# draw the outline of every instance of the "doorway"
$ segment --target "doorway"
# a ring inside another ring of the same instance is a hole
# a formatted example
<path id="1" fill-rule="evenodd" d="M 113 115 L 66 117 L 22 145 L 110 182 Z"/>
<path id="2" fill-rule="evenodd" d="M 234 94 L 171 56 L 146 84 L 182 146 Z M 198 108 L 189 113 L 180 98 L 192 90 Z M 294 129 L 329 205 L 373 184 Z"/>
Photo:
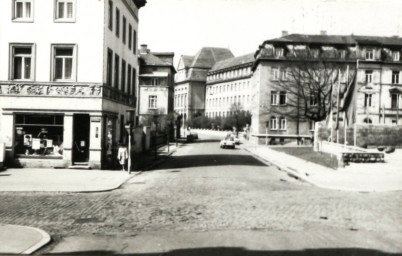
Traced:
<path id="1" fill-rule="evenodd" d="M 73 119 L 73 164 L 79 164 L 88 163 L 89 159 L 89 150 L 90 128 L 90 118 L 89 114 L 74 114 Z"/>

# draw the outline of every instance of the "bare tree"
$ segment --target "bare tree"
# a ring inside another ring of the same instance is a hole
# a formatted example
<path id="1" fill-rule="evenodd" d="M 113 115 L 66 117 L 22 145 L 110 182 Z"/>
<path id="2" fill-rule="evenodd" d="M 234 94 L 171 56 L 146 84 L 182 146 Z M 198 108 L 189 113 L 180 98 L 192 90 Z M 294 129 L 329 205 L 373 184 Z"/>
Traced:
<path id="1" fill-rule="evenodd" d="M 277 96 L 271 94 L 271 101 L 270 110 L 271 112 L 283 115 L 298 122 L 308 119 L 317 122 L 325 120 L 330 113 L 338 105 L 337 101 L 351 84 L 356 74 L 356 71 L 354 62 L 339 58 L 335 54 L 327 55 L 323 54 L 319 57 L 311 51 L 305 50 L 287 58 L 286 65 L 278 75 L 278 79 L 273 87 Z M 271 103 L 276 100 L 280 102 Z M 272 97 L 277 97 L 277 99 L 272 99 Z"/>

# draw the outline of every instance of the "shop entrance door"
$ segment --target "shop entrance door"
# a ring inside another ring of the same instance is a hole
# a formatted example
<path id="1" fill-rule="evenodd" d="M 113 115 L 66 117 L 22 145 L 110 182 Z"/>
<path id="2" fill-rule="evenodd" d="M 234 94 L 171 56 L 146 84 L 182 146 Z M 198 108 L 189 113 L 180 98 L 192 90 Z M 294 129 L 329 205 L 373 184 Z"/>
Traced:
<path id="1" fill-rule="evenodd" d="M 80 164 L 87 164 L 89 160 L 89 149 L 90 127 L 90 118 L 89 114 L 75 114 L 73 118 L 73 162 L 75 165 Z"/>

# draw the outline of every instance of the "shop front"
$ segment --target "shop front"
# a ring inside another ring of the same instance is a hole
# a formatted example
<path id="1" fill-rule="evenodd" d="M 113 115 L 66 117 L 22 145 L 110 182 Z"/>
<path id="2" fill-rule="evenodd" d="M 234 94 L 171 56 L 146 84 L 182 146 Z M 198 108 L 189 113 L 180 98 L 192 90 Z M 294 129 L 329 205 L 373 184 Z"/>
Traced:
<path id="1" fill-rule="evenodd" d="M 79 112 L 34 113 L 15 111 L 10 111 L 7 113 L 3 113 L 2 119 L 3 131 L 2 137 L 10 140 L 7 144 L 7 165 L 17 167 L 64 168 L 82 166 L 98 169 L 114 167 L 117 144 L 116 130 L 117 114 L 112 113 L 92 112 L 87 113 Z"/>

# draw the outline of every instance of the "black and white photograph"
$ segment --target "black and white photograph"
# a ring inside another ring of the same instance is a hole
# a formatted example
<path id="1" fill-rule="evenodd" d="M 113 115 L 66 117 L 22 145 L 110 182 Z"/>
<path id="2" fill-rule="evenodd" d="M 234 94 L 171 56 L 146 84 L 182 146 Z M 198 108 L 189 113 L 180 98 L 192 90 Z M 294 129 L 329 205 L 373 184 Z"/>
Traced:
<path id="1" fill-rule="evenodd" d="M 206 256 L 402 256 L 402 102 L 402 0 L 0 0 L 0 255 L 30 254 L 35 255 Z"/>

